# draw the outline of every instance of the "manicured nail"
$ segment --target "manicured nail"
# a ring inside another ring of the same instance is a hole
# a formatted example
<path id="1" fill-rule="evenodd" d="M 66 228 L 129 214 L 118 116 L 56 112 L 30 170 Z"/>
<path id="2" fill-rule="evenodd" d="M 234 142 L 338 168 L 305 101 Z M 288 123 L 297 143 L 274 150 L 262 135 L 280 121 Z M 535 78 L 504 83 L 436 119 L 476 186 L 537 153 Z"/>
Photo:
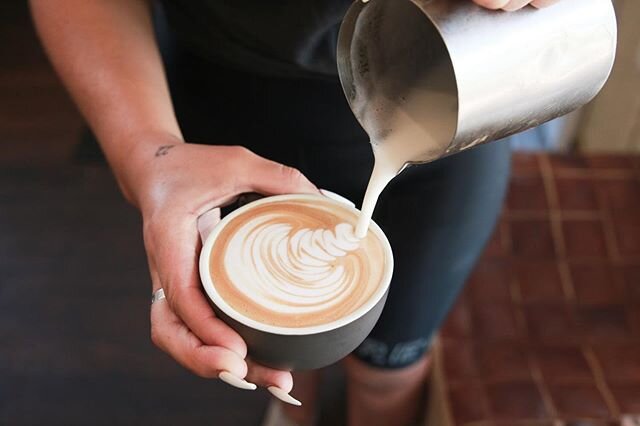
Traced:
<path id="1" fill-rule="evenodd" d="M 227 371 L 223 371 L 218 374 L 219 379 L 227 383 L 228 384 L 241 389 L 254 390 L 258 387 L 256 385 L 238 377 L 234 375 Z"/>
<path id="2" fill-rule="evenodd" d="M 294 398 L 286 392 L 280 388 L 275 386 L 268 386 L 268 391 L 277 398 L 286 403 L 297 406 L 301 406 L 302 404 L 301 402 Z"/>

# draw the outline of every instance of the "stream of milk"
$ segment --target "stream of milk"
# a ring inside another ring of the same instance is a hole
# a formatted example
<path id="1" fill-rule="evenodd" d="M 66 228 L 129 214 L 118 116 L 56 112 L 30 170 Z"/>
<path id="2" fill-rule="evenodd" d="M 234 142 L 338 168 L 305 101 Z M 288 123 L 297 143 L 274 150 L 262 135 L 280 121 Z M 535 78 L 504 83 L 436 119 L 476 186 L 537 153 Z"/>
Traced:
<path id="1" fill-rule="evenodd" d="M 413 161 L 417 159 L 424 161 L 429 158 L 434 159 L 441 157 L 444 153 L 448 140 L 441 138 L 437 138 L 412 116 L 402 108 L 398 108 L 392 120 L 393 126 L 383 140 L 371 140 L 375 161 L 374 166 L 365 195 L 355 233 L 358 238 L 364 238 L 368 230 L 372 215 L 380 195 L 391 180 Z"/>

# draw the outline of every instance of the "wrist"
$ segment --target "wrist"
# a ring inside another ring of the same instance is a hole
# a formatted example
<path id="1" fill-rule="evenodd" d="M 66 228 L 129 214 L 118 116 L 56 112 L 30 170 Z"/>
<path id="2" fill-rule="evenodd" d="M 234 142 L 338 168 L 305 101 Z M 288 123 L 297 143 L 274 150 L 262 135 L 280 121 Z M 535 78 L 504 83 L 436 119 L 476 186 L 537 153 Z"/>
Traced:
<path id="1" fill-rule="evenodd" d="M 159 164 L 155 160 L 167 154 L 173 146 L 185 143 L 181 136 L 167 131 L 152 130 L 140 132 L 126 136 L 119 142 L 123 148 L 113 155 L 106 154 L 118 184 L 126 200 L 137 208 L 142 210 L 145 194 L 150 193 L 153 182 L 157 180 Z"/>

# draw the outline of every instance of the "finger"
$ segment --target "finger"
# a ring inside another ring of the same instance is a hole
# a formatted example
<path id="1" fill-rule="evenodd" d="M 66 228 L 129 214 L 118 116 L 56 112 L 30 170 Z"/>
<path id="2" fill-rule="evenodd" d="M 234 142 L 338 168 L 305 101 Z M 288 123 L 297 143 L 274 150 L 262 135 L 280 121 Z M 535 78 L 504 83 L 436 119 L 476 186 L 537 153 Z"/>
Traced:
<path id="1" fill-rule="evenodd" d="M 243 359 L 247 354 L 247 349 L 246 344 L 240 335 L 218 318 L 215 315 L 211 307 L 206 300 L 200 287 L 189 287 L 178 287 L 177 291 L 171 295 L 170 304 L 172 308 L 180 319 L 182 319 L 186 325 L 202 342 L 208 345 L 225 347 L 234 352 Z"/>
<path id="2" fill-rule="evenodd" d="M 246 378 L 250 381 L 264 387 L 275 386 L 281 389 L 287 393 L 290 392 L 293 387 L 293 379 L 290 372 L 281 370 L 273 369 L 257 363 L 248 357 L 245 360 L 248 366 L 248 372 Z"/>
<path id="3" fill-rule="evenodd" d="M 247 379 L 261 386 L 266 387 L 271 394 L 280 400 L 291 405 L 299 406 L 303 404 L 289 394 L 293 387 L 293 379 L 291 373 L 287 371 L 278 370 L 270 368 L 254 362 L 250 359 L 247 359 L 248 369 Z"/>
<path id="4" fill-rule="evenodd" d="M 518 10 L 530 3 L 530 0 L 510 0 L 502 9 L 510 12 Z"/>
<path id="5" fill-rule="evenodd" d="M 531 2 L 531 5 L 537 8 L 542 8 L 550 6 L 557 3 L 560 0 L 535 0 Z"/>
<path id="6" fill-rule="evenodd" d="M 301 406 L 302 402 L 292 397 L 290 394 L 275 386 L 270 386 L 267 388 L 270 393 L 283 402 L 296 406 Z"/>
<path id="7" fill-rule="evenodd" d="M 240 335 L 216 317 L 201 288 L 198 267 L 198 259 L 197 248 L 198 244 L 197 225 L 190 220 L 183 220 L 167 219 L 162 227 L 157 230 L 154 242 L 154 263 L 161 278 L 168 303 L 173 311 L 185 324 L 204 344 L 214 346 L 221 346 L 232 350 L 242 358 L 246 356 L 247 350 L 245 342 Z"/>
<path id="8" fill-rule="evenodd" d="M 483 7 L 494 10 L 501 9 L 505 7 L 509 2 L 511 0 L 473 0 L 475 3 Z"/>
<path id="9" fill-rule="evenodd" d="M 252 191 L 267 195 L 285 194 L 292 193 L 310 193 L 317 194 L 318 190 L 299 170 L 261 157 L 254 154 L 249 154 L 248 160 L 243 163 L 244 170 L 239 179 L 239 184 L 246 189 L 242 192 Z"/>
<path id="10" fill-rule="evenodd" d="M 248 370 L 246 362 L 234 352 L 226 348 L 218 346 L 208 346 L 203 344 L 170 309 L 168 304 L 161 301 L 152 305 L 151 312 L 151 332 L 153 342 L 160 348 L 169 354 L 182 365 L 201 377 L 210 378 L 218 377 L 221 372 L 226 371 L 239 378 L 245 377 Z"/>
<path id="11" fill-rule="evenodd" d="M 223 371 L 218 374 L 218 378 L 227 383 L 235 387 L 242 389 L 249 390 L 253 390 L 257 389 L 257 385 L 249 382 L 234 375 L 228 371 Z"/>
<path id="12" fill-rule="evenodd" d="M 241 375 L 237 375 L 230 371 L 228 367 L 218 373 L 218 378 L 227 383 L 235 387 L 243 389 L 253 390 L 257 388 L 256 384 L 250 383 L 243 379 Z M 153 308 L 152 304 L 152 339 L 156 345 L 172 355 L 167 349 L 163 348 L 167 346 L 163 342 L 162 333 L 158 333 L 156 325 L 158 321 L 153 319 L 153 310 L 159 308 Z M 153 285 L 153 292 L 162 287 L 161 286 L 155 265 L 151 259 L 149 262 Z M 180 323 L 180 319 L 171 312 L 167 314 L 174 318 L 174 322 Z M 163 324 L 161 320 L 159 324 Z M 164 303 L 169 303 L 165 301 Z"/>

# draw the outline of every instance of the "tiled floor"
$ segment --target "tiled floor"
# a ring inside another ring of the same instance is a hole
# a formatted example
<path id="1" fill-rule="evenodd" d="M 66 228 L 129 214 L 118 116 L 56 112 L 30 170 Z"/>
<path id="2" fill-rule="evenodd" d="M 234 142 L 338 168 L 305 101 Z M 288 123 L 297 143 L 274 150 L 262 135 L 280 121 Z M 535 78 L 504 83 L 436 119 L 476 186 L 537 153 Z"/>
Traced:
<path id="1" fill-rule="evenodd" d="M 624 415 L 640 415 L 640 158 L 601 155 L 584 157 L 516 154 L 511 185 L 505 209 L 496 232 L 466 289 L 443 329 L 444 366 L 450 405 L 456 425 L 601 425 L 636 424 Z"/>

